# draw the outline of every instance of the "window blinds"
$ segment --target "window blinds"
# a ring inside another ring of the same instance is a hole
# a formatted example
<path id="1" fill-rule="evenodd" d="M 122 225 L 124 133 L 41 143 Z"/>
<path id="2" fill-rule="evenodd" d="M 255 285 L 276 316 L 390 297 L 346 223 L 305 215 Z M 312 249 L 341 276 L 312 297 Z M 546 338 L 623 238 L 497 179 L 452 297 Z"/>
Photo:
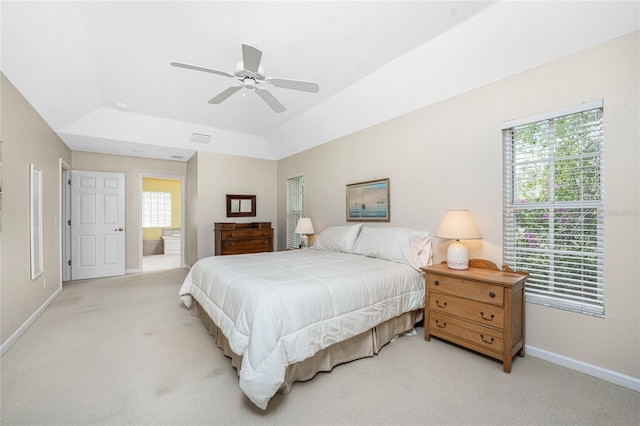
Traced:
<path id="1" fill-rule="evenodd" d="M 287 245 L 287 249 L 296 249 L 300 247 L 301 235 L 294 233 L 299 219 L 303 216 L 304 202 L 304 176 L 298 176 L 287 180 L 287 229 L 286 233 Z"/>
<path id="2" fill-rule="evenodd" d="M 600 101 L 541 117 L 534 121 L 521 120 L 503 125 L 504 168 L 503 187 L 504 206 L 503 217 L 504 234 L 503 255 L 504 262 L 513 268 L 530 272 L 526 285 L 526 301 L 593 315 L 604 316 L 604 254 L 603 109 Z"/>

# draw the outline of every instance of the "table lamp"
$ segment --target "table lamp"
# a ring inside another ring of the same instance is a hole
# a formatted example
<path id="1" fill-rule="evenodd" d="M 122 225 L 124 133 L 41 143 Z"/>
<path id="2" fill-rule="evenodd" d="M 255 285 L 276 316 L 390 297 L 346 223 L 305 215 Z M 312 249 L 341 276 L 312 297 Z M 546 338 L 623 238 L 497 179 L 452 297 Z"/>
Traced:
<path id="1" fill-rule="evenodd" d="M 310 218 L 300 218 L 298 222 L 294 232 L 298 234 L 302 234 L 301 239 L 301 247 L 308 247 L 308 234 L 314 234 L 315 232 Z"/>
<path id="2" fill-rule="evenodd" d="M 460 242 L 460 239 L 481 239 L 482 237 L 469 211 L 467 210 L 447 210 L 435 235 L 436 237 L 446 239 L 455 239 L 456 241 L 450 244 L 447 251 L 447 265 L 449 269 L 466 270 L 469 266 L 469 261 L 468 248 Z"/>

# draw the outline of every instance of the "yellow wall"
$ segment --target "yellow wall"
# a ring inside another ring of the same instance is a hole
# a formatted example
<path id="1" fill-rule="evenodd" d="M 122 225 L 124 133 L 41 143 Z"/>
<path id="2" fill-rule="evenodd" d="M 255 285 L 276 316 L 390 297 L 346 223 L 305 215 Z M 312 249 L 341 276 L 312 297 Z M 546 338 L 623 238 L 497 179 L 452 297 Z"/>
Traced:
<path id="1" fill-rule="evenodd" d="M 142 191 L 169 192 L 172 194 L 172 228 L 181 228 L 181 180 L 154 178 L 143 178 Z M 143 239 L 159 239 L 161 236 L 161 228 L 157 227 L 142 227 Z"/>

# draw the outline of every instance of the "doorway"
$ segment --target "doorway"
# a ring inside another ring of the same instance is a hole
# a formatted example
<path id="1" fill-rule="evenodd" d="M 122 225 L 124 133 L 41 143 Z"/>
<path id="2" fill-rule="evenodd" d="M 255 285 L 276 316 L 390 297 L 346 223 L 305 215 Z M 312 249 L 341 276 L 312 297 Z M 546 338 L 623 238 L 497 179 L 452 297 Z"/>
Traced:
<path id="1" fill-rule="evenodd" d="M 144 272 L 170 269 L 182 267 L 184 263 L 184 205 L 183 201 L 185 192 L 183 177 L 163 174 L 140 174 L 140 268 Z"/>

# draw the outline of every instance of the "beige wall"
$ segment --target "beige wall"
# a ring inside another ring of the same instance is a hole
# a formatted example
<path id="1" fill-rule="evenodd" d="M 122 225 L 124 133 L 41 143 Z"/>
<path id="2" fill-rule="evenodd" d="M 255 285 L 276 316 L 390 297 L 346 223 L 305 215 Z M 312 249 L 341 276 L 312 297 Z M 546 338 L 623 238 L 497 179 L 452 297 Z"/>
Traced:
<path id="1" fill-rule="evenodd" d="M 0 74 L 0 96 L 1 132 L 0 137 L 3 142 L 2 223 L 1 237 L 4 248 L 0 262 L 1 339 L 2 345 L 61 287 L 60 230 L 60 190 L 61 186 L 60 159 L 70 164 L 71 152 L 3 74 Z M 30 272 L 29 168 L 30 163 L 41 169 L 43 180 L 42 197 L 44 274 L 31 281 Z"/>
<path id="2" fill-rule="evenodd" d="M 188 189 L 188 205 L 196 209 L 189 214 L 190 220 L 188 226 L 190 236 L 193 232 L 197 237 L 197 259 L 213 255 L 215 248 L 213 231 L 215 222 L 252 222 L 261 221 L 272 222 L 275 227 L 276 219 L 276 161 L 209 153 L 199 152 L 196 159 L 192 159 L 189 163 L 189 175 L 191 180 L 192 173 L 197 176 L 197 190 Z M 226 217 L 226 194 L 255 195 L 257 208 L 256 217 L 250 217 L 230 218 Z M 193 260 L 192 253 L 188 253 L 189 262 Z"/>
<path id="3" fill-rule="evenodd" d="M 198 224 L 196 220 L 198 208 L 197 196 L 198 194 L 198 182 L 197 178 L 198 168 L 198 155 L 196 152 L 187 163 L 187 173 L 186 194 L 185 199 L 186 207 L 185 230 L 181 235 L 187 240 L 183 243 L 186 252 L 184 257 L 187 265 L 191 266 L 199 259 L 198 254 Z"/>
<path id="4" fill-rule="evenodd" d="M 126 229 L 125 246 L 126 253 L 125 268 L 128 272 L 141 270 L 140 259 L 140 231 L 141 227 L 140 214 L 140 176 L 145 174 L 179 178 L 186 176 L 186 163 L 176 161 L 148 159 L 143 158 L 73 151 L 71 162 L 73 170 L 125 173 L 125 225 Z"/>
<path id="5" fill-rule="evenodd" d="M 286 179 L 298 175 L 305 176 L 305 215 L 311 218 L 317 232 L 330 225 L 345 224 L 345 184 L 381 178 L 390 178 L 391 200 L 391 223 L 378 226 L 404 226 L 435 232 L 445 210 L 453 208 L 470 208 L 484 239 L 468 243 L 471 256 L 489 259 L 501 265 L 502 257 L 502 156 L 501 123 L 506 120 L 533 115 L 600 98 L 604 98 L 605 116 L 606 318 L 598 318 L 527 304 L 527 345 L 640 379 L 640 339 L 639 208 L 640 178 L 638 174 L 639 146 L 639 32 L 623 37 L 445 101 L 285 159 L 278 162 L 278 241 L 280 249 L 285 246 L 286 198 Z M 446 243 L 434 238 L 436 263 L 445 258 Z"/>

